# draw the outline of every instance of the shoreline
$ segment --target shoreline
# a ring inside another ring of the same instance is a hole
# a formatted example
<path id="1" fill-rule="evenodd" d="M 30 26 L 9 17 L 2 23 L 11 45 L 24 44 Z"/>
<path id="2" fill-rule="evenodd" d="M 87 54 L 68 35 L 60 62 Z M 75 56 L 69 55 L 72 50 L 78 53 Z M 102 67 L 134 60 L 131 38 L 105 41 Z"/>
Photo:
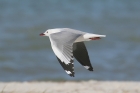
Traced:
<path id="1" fill-rule="evenodd" d="M 90 80 L 88 81 L 57 81 L 39 81 L 21 82 L 0 82 L 0 93 L 140 93 L 140 81 L 102 81 Z"/>

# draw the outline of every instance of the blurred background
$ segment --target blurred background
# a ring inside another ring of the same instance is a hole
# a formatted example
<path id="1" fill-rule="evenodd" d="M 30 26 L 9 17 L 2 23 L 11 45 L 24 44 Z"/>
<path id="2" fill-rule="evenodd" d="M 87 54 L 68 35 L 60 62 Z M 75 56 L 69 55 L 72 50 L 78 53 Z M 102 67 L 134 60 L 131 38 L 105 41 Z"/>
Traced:
<path id="1" fill-rule="evenodd" d="M 21 81 L 44 80 L 92 80 L 115 80 L 136 81 L 140 81 L 140 0 L 0 0 L 0 81 Z M 73 78 L 67 75 L 57 60 L 51 48 L 50 42 L 48 37 L 40 37 L 39 34 L 46 31 L 47 29 L 56 28 L 65 28 L 63 27 L 71 28 L 87 32 L 98 34 L 104 34 L 108 36 L 97 41 L 85 42 L 90 56 L 91 63 L 94 69 L 94 72 L 90 72 L 82 66 L 75 60 L 75 77 Z"/>

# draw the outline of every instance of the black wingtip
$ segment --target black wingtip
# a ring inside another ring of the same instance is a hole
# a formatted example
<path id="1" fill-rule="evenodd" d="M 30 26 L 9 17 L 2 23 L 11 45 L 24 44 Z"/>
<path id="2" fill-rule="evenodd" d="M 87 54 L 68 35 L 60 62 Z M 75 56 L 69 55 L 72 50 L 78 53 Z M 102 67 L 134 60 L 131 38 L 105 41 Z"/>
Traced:
<path id="1" fill-rule="evenodd" d="M 74 74 L 68 74 L 72 77 L 74 77 Z"/>
<path id="2" fill-rule="evenodd" d="M 66 65 L 63 61 L 62 63 L 61 60 L 57 57 L 58 60 L 61 65 L 65 71 L 69 76 L 74 77 L 75 72 L 74 74 L 73 64 L 73 60 L 70 60 L 71 63 L 67 64 Z"/>
<path id="3" fill-rule="evenodd" d="M 91 66 L 87 69 L 90 71 L 94 71 L 92 66 Z"/>
<path id="4" fill-rule="evenodd" d="M 94 71 L 93 68 L 89 68 L 88 70 L 90 71 Z"/>
<path id="5" fill-rule="evenodd" d="M 66 74 L 70 75 L 68 76 L 75 77 L 74 75 L 75 75 L 74 71 L 68 74 L 68 73 Z"/>

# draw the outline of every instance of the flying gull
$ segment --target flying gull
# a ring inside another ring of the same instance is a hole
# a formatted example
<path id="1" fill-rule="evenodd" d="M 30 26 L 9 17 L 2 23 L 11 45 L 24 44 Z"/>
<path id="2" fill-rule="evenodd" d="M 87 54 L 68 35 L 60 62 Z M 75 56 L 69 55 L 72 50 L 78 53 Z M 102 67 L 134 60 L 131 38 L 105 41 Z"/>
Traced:
<path id="1" fill-rule="evenodd" d="M 73 64 L 74 60 L 74 56 L 75 57 L 77 61 L 87 69 L 90 71 L 93 71 L 93 68 L 90 62 L 90 61 L 86 47 L 83 41 L 99 40 L 102 37 L 106 37 L 106 35 L 102 35 L 89 33 L 83 32 L 81 31 L 68 28 L 58 28 L 54 29 L 49 29 L 45 32 L 40 34 L 40 36 L 48 36 L 50 40 L 52 48 L 59 62 L 65 71 L 66 73 L 72 77 L 74 77 L 74 62 Z"/>

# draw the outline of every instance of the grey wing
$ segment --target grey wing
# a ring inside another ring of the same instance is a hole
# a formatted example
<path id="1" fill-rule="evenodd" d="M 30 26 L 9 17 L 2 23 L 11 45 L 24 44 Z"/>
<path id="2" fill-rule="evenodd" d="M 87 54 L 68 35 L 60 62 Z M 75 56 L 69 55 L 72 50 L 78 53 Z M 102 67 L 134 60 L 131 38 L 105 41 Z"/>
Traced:
<path id="1" fill-rule="evenodd" d="M 71 33 L 64 32 L 61 32 L 57 33 L 50 35 L 50 39 L 52 47 L 52 48 L 54 52 L 57 57 L 58 60 L 61 65 L 66 72 L 68 75 L 69 73 L 69 75 L 74 77 L 74 72 L 73 53 L 72 54 L 73 50 L 73 43 L 80 35 L 75 34 Z"/>
<path id="2" fill-rule="evenodd" d="M 74 43 L 73 46 L 73 54 L 74 56 L 80 64 L 84 66 L 84 67 L 90 71 L 93 71 L 93 68 L 90 62 L 90 61 L 86 47 L 84 43 L 82 42 L 76 42 L 78 43 Z"/>

